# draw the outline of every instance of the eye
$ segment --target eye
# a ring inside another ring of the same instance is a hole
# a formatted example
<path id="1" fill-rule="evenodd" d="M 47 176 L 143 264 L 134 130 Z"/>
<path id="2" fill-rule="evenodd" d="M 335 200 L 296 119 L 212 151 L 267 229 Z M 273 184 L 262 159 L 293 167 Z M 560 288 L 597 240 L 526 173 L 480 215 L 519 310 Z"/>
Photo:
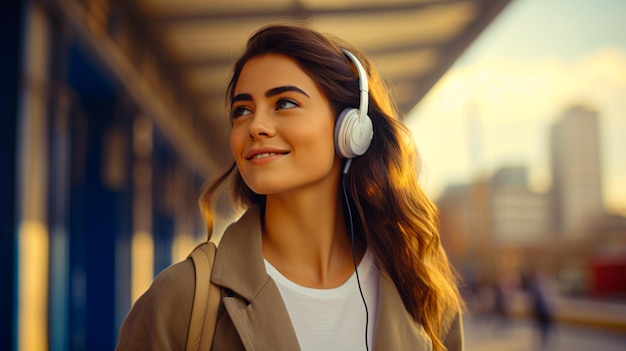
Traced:
<path id="1" fill-rule="evenodd" d="M 276 103 L 276 108 L 277 110 L 284 109 L 289 109 L 300 106 L 297 102 L 292 99 L 288 98 L 280 98 Z"/>
<path id="2" fill-rule="evenodd" d="M 247 115 L 252 113 L 250 109 L 248 107 L 244 106 L 235 106 L 230 112 L 230 117 L 231 119 L 235 119 L 242 116 Z"/>

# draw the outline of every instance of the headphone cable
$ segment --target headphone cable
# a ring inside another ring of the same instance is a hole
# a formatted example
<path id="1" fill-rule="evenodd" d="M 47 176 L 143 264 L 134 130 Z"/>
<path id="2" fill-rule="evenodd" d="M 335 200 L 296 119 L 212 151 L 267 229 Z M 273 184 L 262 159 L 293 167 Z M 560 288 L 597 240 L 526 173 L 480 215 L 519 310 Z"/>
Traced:
<path id="1" fill-rule="evenodd" d="M 359 277 L 355 246 L 354 233 L 353 222 L 350 204 L 346 189 L 345 182 L 346 175 L 351 163 L 351 159 L 348 159 L 344 168 L 342 179 L 342 187 L 344 198 L 346 205 L 348 213 L 350 228 L 351 247 L 352 251 L 353 261 L 355 273 L 360 294 L 364 305 L 366 317 L 365 324 L 365 341 L 366 351 L 369 351 L 368 339 L 368 335 L 369 315 L 367 304 L 364 296 Z"/>

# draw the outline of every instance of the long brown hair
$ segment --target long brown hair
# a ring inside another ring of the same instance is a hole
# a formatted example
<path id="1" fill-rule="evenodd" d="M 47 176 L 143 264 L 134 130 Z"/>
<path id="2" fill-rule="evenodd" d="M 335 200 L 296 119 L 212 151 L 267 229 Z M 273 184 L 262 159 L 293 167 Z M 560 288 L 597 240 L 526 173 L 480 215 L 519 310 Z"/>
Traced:
<path id="1" fill-rule="evenodd" d="M 441 335 L 446 315 L 460 306 L 460 299 L 454 276 L 440 242 L 437 211 L 418 183 L 418 157 L 411 133 L 403 123 L 385 85 L 368 60 L 357 50 L 338 40 L 302 26 L 270 25 L 259 30 L 249 39 L 246 50 L 235 64 L 232 78 L 228 86 L 227 99 L 231 99 L 242 68 L 249 59 L 269 53 L 283 54 L 292 58 L 317 84 L 326 95 L 335 113 L 339 114 L 345 108 L 358 106 L 359 96 L 358 77 L 353 65 L 340 49 L 345 47 L 357 56 L 367 71 L 369 78 L 370 97 L 368 114 L 373 121 L 374 137 L 367 153 L 352 160 L 351 171 L 346 175 L 347 191 L 358 217 L 355 221 L 355 237 L 365 242 L 392 278 L 401 296 L 405 307 L 415 320 L 421 323 L 432 340 L 435 350 L 444 350 Z M 210 232 L 212 228 L 212 199 L 218 188 L 233 175 L 233 199 L 244 207 L 256 204 L 264 207 L 265 197 L 249 189 L 233 164 L 230 169 L 203 192 L 200 202 Z"/>

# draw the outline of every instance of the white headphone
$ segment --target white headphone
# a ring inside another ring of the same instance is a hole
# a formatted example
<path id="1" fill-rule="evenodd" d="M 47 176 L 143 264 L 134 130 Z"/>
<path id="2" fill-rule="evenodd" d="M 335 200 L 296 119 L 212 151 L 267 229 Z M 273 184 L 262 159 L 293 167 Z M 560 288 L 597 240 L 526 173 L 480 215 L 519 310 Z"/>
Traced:
<path id="1" fill-rule="evenodd" d="M 336 120 L 334 134 L 335 148 L 337 153 L 342 157 L 350 159 L 364 154 L 369 147 L 373 136 L 373 127 L 371 119 L 368 115 L 368 82 L 367 73 L 360 62 L 355 55 L 345 49 L 341 49 L 355 65 L 359 74 L 360 99 L 359 108 L 347 108 L 342 111 Z"/>

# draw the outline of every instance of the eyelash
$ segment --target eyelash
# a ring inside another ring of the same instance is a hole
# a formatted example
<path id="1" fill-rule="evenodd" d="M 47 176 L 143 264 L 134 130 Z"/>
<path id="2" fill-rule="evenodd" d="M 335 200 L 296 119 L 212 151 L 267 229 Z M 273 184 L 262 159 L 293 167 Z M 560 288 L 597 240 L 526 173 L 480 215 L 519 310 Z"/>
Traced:
<path id="1" fill-rule="evenodd" d="M 243 115 L 239 114 L 242 110 L 246 110 L 249 111 L 249 109 L 244 106 L 238 106 L 229 111 L 229 116 L 231 120 L 237 119 L 237 118 L 242 116 Z"/>
<path id="2" fill-rule="evenodd" d="M 239 114 L 244 111 L 241 110 L 246 110 L 250 113 L 250 109 L 243 105 L 242 106 L 238 106 L 233 109 L 229 112 L 229 116 L 231 120 L 237 119 L 243 115 Z M 295 99 L 288 97 L 281 97 L 276 100 L 275 107 L 277 111 L 279 109 L 278 105 L 285 103 L 290 103 L 298 107 L 301 105 Z M 287 108 L 282 108 L 285 109 L 289 109 L 294 107 L 289 107 Z"/>
<path id="3" fill-rule="evenodd" d="M 281 97 L 279 98 L 278 98 L 275 105 L 277 109 L 279 104 L 287 102 L 292 104 L 296 106 L 294 107 L 298 107 L 301 105 L 295 99 L 288 97 Z"/>

